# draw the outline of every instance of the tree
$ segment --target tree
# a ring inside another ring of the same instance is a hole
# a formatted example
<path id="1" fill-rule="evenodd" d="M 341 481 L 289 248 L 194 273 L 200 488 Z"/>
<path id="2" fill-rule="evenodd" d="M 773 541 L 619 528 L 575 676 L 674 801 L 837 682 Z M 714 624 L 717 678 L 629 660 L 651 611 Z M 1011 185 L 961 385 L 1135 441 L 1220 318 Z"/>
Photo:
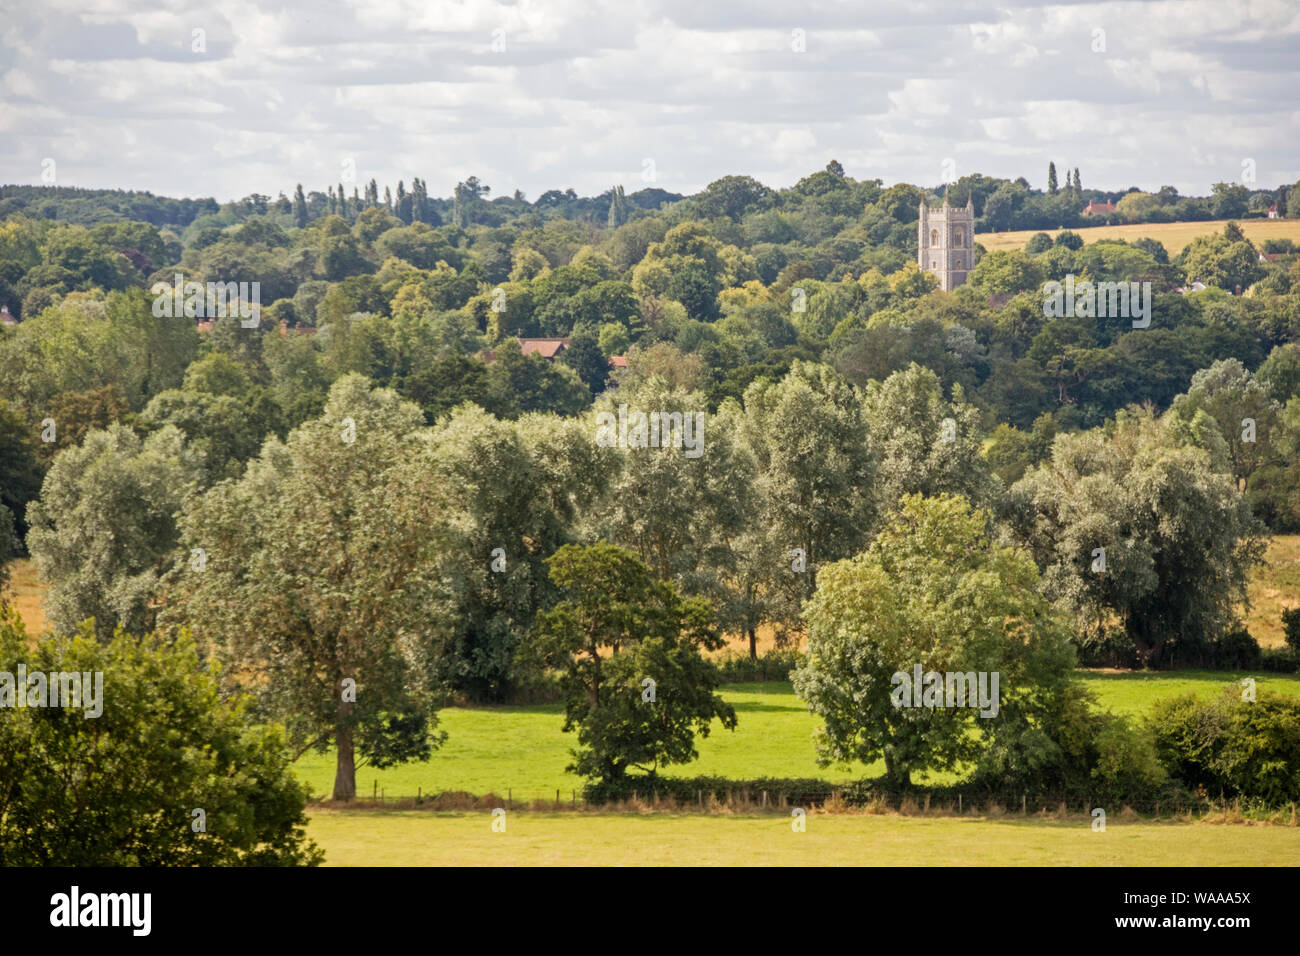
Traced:
<path id="1" fill-rule="evenodd" d="M 443 490 L 428 481 L 430 448 L 419 409 L 384 388 L 371 391 L 361 375 L 345 375 L 332 386 L 323 416 L 296 428 L 284 443 L 271 438 L 238 481 L 223 483 L 188 503 L 181 520 L 183 548 L 169 575 L 163 622 L 170 628 L 187 627 L 228 662 L 230 682 L 253 689 L 266 713 L 285 722 L 295 747 L 323 751 L 332 743 L 337 749 L 334 800 L 353 799 L 358 756 L 378 767 L 425 758 L 445 735 L 432 735 L 437 685 L 426 634 L 441 624 L 444 599 L 438 583 L 439 556 L 450 541 Z"/>
<path id="2" fill-rule="evenodd" d="M 316 865 L 324 855 L 304 836 L 306 792 L 293 773 L 282 729 L 251 720 L 246 701 L 222 696 L 215 671 L 202 666 L 193 642 L 120 634 L 101 644 L 87 627 L 69 639 L 31 642 L 14 610 L 0 607 L 0 671 L 15 674 L 22 663 L 32 672 L 95 675 L 96 685 L 81 684 L 82 709 L 17 707 L 0 696 L 0 866 L 58 867 Z"/>
<path id="3" fill-rule="evenodd" d="M 1242 487 L 1250 476 L 1268 457 L 1280 409 L 1277 403 L 1270 398 L 1261 383 L 1235 358 L 1218 361 L 1194 374 L 1188 392 L 1174 399 L 1173 412 L 1189 424 L 1202 409 L 1214 420 L 1227 450 L 1232 472 Z"/>
<path id="4" fill-rule="evenodd" d="M 1056 169 L 1054 161 L 1049 161 L 1048 177 L 1047 182 L 1047 186 L 1049 194 L 1054 195 L 1058 192 L 1058 182 Z"/>
<path id="5" fill-rule="evenodd" d="M 1113 428 L 1057 436 L 1050 459 L 1031 471 L 1012 489 L 1008 515 L 1017 539 L 1028 545 L 1044 574 L 1045 593 L 1075 615 L 1080 631 L 1097 633 L 1116 620 L 1145 666 L 1160 667 L 1170 643 L 1202 649 L 1234 627 L 1251 568 L 1263 557 L 1263 528 L 1233 479 L 1221 440 L 1216 454 L 1205 449 L 1217 438 L 1215 422 L 1204 414 L 1194 428 L 1179 425 L 1176 415 L 1158 420 L 1149 409 L 1118 412 Z"/>
<path id="6" fill-rule="evenodd" d="M 155 593 L 178 540 L 176 518 L 182 503 L 199 479 L 200 465 L 175 427 L 165 427 L 142 440 L 124 426 L 115 423 L 106 430 L 89 432 L 81 446 L 67 449 L 56 457 L 42 486 L 40 499 L 28 507 L 28 547 L 49 587 L 45 602 L 51 623 L 58 632 L 70 633 L 85 619 L 94 617 L 96 633 L 106 640 L 119 625 L 137 635 L 152 629 Z"/>
<path id="7" fill-rule="evenodd" d="M 616 424 L 599 441 L 616 445 L 617 468 L 604 494 L 585 514 L 592 535 L 622 543 L 650 568 L 654 578 L 673 582 L 682 594 L 708 598 L 719 622 L 727 622 L 733 596 L 725 584 L 734 567 L 740 537 L 749 525 L 754 503 L 752 489 L 754 464 L 737 437 L 738 428 L 727 412 L 709 415 L 703 394 L 671 389 L 658 377 L 639 385 L 626 383 L 598 399 L 593 411 L 616 422 L 622 414 L 628 423 L 626 444 Z M 632 415 L 647 416 L 639 440 Z M 650 415 L 657 415 L 657 443 L 649 425 Z M 664 422 L 663 415 L 679 416 Z"/>
<path id="8" fill-rule="evenodd" d="M 825 564 L 851 556 L 865 543 L 875 520 L 877 505 L 872 493 L 877 465 L 858 394 L 829 367 L 800 362 L 778 383 L 759 378 L 745 390 L 741 436 L 757 468 L 757 509 L 741 542 L 741 587 L 748 598 L 744 626 L 750 641 L 751 656 L 756 657 L 756 627 L 765 619 L 775 622 L 781 640 L 802 627 L 802 605 L 815 591 L 817 573 Z"/>
<path id="9" fill-rule="evenodd" d="M 593 327 L 587 326 L 574 332 L 570 339 L 569 345 L 560 356 L 560 361 L 575 371 L 594 396 L 604 391 L 609 372 L 609 359 L 600 349 L 598 336 Z"/>
<path id="10" fill-rule="evenodd" d="M 1177 261 L 1182 267 L 1187 283 L 1198 281 L 1232 291 L 1239 287 L 1244 290 L 1264 276 L 1265 272 L 1258 259 L 1258 251 L 1250 241 L 1240 237 L 1240 228 L 1230 221 L 1223 235 L 1198 236 L 1182 250 Z"/>
<path id="11" fill-rule="evenodd" d="M 293 203 L 293 208 L 296 226 L 301 229 L 306 227 L 308 220 L 308 215 L 305 195 L 301 183 L 296 186 Z"/>
<path id="12" fill-rule="evenodd" d="M 997 491 L 987 462 L 981 454 L 982 435 L 979 410 L 966 402 L 960 385 L 953 386 L 953 401 L 945 401 L 941 384 L 933 371 L 913 363 L 888 377 L 884 382 L 869 381 L 864 402 L 864 414 L 879 460 L 875 483 L 877 506 L 882 514 L 896 507 L 899 499 L 908 494 L 935 496 L 946 493 L 964 495 L 978 505 L 990 505 Z"/>
<path id="13" fill-rule="evenodd" d="M 627 222 L 628 214 L 623 185 L 616 185 L 611 191 L 611 201 L 607 219 L 607 224 L 610 229 L 616 229 Z"/>
<path id="14" fill-rule="evenodd" d="M 443 549 L 441 567 L 450 612 L 432 633 L 440 673 L 451 687 L 478 700 L 502 701 L 535 676 L 518 654 L 538 611 L 555 602 L 556 590 L 547 577 L 544 560 L 572 539 L 579 506 L 595 499 L 608 482 L 615 464 L 614 453 L 593 444 L 589 424 L 548 415 L 528 415 L 518 421 L 503 421 L 474 406 L 465 405 L 435 426 L 429 442 L 433 448 L 428 479 L 447 490 L 446 511 L 456 530 Z"/>
<path id="15" fill-rule="evenodd" d="M 707 185 L 695 199 L 701 215 L 708 218 L 727 217 L 738 223 L 748 212 L 761 210 L 776 197 L 773 190 L 749 176 L 732 175 L 724 177 Z"/>
<path id="16" fill-rule="evenodd" d="M 819 763 L 885 760 L 887 781 L 896 788 L 909 786 L 912 772 L 945 770 L 975 759 L 991 732 L 988 728 L 1025 707 L 1039 685 L 1066 674 L 1074 661 L 1065 634 L 1039 591 L 1038 570 L 1025 552 L 993 542 L 988 535 L 989 516 L 959 496 L 924 497 L 908 495 L 864 554 L 824 567 L 808 610 L 808 654 L 793 674 L 794 691 L 825 724 L 816 734 Z M 986 675 L 987 702 L 998 709 L 963 706 L 897 706 L 900 673 L 919 699 L 923 688 L 910 686 L 917 665 L 925 673 Z M 992 674 L 999 674 L 997 697 L 993 698 Z"/>
<path id="17" fill-rule="evenodd" d="M 0 398 L 0 506 L 10 511 L 19 547 L 26 535 L 28 526 L 24 519 L 28 503 L 39 495 L 42 479 L 36 444 L 36 431 L 17 409 Z"/>
<path id="18" fill-rule="evenodd" d="M 729 730 L 736 726 L 735 710 L 714 693 L 721 682 L 720 672 L 700 652 L 720 648 L 722 639 L 710 626 L 711 613 L 704 600 L 680 597 L 672 584 L 654 579 L 648 567 L 627 550 L 603 542 L 588 546 L 565 545 L 547 560 L 552 582 L 566 595 L 556 606 L 538 616 L 535 635 L 536 652 L 545 663 L 561 669 L 565 699 L 565 733 L 578 729 L 578 744 L 570 770 L 608 785 L 621 783 L 631 768 L 653 777 L 661 766 L 697 759 L 694 735 L 708 736 L 714 718 Z"/>

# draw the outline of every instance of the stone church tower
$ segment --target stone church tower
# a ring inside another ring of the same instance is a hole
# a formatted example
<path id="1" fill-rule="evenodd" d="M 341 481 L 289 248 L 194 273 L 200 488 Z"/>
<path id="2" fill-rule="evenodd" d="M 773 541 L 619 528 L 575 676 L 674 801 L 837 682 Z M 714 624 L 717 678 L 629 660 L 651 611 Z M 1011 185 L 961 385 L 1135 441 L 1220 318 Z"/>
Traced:
<path id="1" fill-rule="evenodd" d="M 930 210 L 923 198 L 919 207 L 918 234 L 918 263 L 922 270 L 933 273 L 939 280 L 941 289 L 949 291 L 964 283 L 973 265 L 974 206 L 970 198 L 965 208 L 949 206 L 946 192 L 941 210 Z"/>

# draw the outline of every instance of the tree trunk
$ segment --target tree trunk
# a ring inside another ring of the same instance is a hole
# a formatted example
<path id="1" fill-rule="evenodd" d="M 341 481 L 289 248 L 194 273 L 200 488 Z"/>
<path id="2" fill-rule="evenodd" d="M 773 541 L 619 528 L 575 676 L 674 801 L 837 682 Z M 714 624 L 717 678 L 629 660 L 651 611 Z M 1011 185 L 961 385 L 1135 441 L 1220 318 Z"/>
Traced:
<path id="1" fill-rule="evenodd" d="M 903 767 L 898 767 L 890 754 L 886 751 L 885 755 L 886 769 L 886 777 L 895 786 L 901 788 L 910 787 L 910 770 Z"/>
<path id="2" fill-rule="evenodd" d="M 752 660 L 757 660 L 756 639 L 756 631 L 754 627 L 750 626 L 747 630 L 749 640 L 750 656 Z"/>
<path id="3" fill-rule="evenodd" d="M 354 703 L 340 700 L 338 712 L 340 720 L 336 730 L 337 762 L 333 796 L 333 800 L 347 802 L 353 800 L 356 795 L 356 782 L 353 728 L 348 721 L 354 707 Z"/>

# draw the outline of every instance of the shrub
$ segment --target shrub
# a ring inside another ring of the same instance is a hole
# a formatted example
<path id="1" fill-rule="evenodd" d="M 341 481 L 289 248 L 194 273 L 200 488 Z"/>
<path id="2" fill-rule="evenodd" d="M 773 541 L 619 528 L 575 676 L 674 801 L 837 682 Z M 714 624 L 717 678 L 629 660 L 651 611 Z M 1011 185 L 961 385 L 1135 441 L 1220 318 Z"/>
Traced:
<path id="1" fill-rule="evenodd" d="M 1260 689 L 1255 701 L 1244 700 L 1235 686 L 1216 698 L 1205 700 L 1190 694 L 1157 702 L 1148 721 L 1155 735 L 1156 754 L 1169 772 L 1189 785 L 1202 788 L 1209 794 L 1258 799 L 1277 805 L 1300 799 L 1300 699 Z"/>
<path id="2" fill-rule="evenodd" d="M 595 781 L 584 787 L 584 798 L 595 804 L 636 797 L 644 799 L 669 799 L 691 804 L 702 798 L 707 802 L 714 797 L 720 801 L 746 792 L 751 800 L 759 801 L 763 791 L 767 791 L 770 806 L 779 805 L 782 799 L 793 805 L 822 803 L 829 799 L 834 791 L 842 787 L 848 792 L 855 785 L 845 784 L 841 785 L 815 778 L 763 778 L 736 780 L 713 776 L 685 777 L 629 776 L 617 780 Z"/>
<path id="3" fill-rule="evenodd" d="M 192 642 L 169 645 L 155 638 L 137 640 L 119 632 L 109 643 L 96 643 L 89 622 L 76 637 L 43 639 L 34 650 L 15 611 L 0 609 L 0 671 L 13 676 L 24 663 L 28 673 L 76 672 L 103 675 L 85 707 L 12 707 L 13 683 L 7 680 L 0 695 L 0 866 L 97 866 L 290 865 L 319 863 L 321 854 L 303 833 L 306 793 L 290 769 L 290 757 L 281 728 L 251 725 L 242 701 L 222 700 L 215 669 L 202 668 Z M 200 831 L 194 809 L 205 811 Z"/>
<path id="4" fill-rule="evenodd" d="M 1262 651 L 1261 660 L 1261 668 L 1265 671 L 1277 673 L 1294 673 L 1300 670 L 1300 653 L 1289 647 L 1281 647 L 1279 648 L 1267 648 Z"/>
<path id="5" fill-rule="evenodd" d="M 1213 659 L 1215 668 L 1228 670 L 1257 668 L 1261 661 L 1261 648 L 1253 636 L 1244 628 L 1239 628 L 1222 636 L 1215 641 L 1213 649 Z"/>
<path id="6" fill-rule="evenodd" d="M 1089 632 L 1080 636 L 1077 642 L 1079 666 L 1086 667 L 1136 668 L 1139 664 L 1135 643 L 1122 626 L 1104 626 L 1093 632 Z"/>
<path id="7" fill-rule="evenodd" d="M 790 673 L 804 657 L 803 652 L 792 649 L 773 649 L 753 659 L 746 652 L 730 651 L 716 659 L 723 681 L 728 683 L 739 682 L 786 681 L 790 679 Z"/>

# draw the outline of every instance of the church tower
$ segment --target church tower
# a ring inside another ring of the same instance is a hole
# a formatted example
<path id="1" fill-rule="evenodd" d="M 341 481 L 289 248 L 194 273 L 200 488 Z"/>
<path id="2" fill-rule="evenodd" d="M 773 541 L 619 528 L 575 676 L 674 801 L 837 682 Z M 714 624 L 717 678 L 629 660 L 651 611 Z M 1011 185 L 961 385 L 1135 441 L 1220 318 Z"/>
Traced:
<path id="1" fill-rule="evenodd" d="M 931 210 L 924 199 L 920 202 L 918 224 L 918 263 L 922 270 L 933 273 L 939 280 L 941 289 L 949 291 L 964 283 L 973 267 L 974 202 L 970 199 L 964 208 L 949 206 L 946 189 L 941 210 Z"/>

